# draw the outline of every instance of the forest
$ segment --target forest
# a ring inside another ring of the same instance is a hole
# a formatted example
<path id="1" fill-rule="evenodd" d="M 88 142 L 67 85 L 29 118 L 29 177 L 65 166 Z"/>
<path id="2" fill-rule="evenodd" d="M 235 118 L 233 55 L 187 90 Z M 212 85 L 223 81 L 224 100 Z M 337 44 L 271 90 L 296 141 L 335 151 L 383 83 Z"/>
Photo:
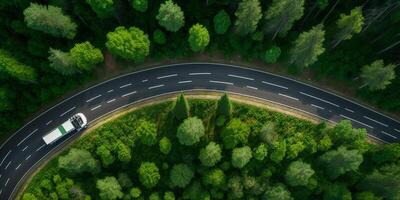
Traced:
<path id="1" fill-rule="evenodd" d="M 106 68 L 110 59 L 136 66 L 148 62 L 179 58 L 189 58 L 194 55 L 201 54 L 212 56 L 222 55 L 225 60 L 238 56 L 244 61 L 249 62 L 263 61 L 266 65 L 281 65 L 289 74 L 301 77 L 307 73 L 315 81 L 335 83 L 332 88 L 342 89 L 378 108 L 395 113 L 400 110 L 399 80 L 396 76 L 399 59 L 399 45 L 400 2 L 396 0 L 358 0 L 354 1 L 332 0 L 218 0 L 193 0 L 189 3 L 181 0 L 172 1 L 148 0 L 53 0 L 40 1 L 22 0 L 16 1 L 0 0 L 0 139 L 4 140 L 40 109 L 53 104 L 63 95 L 102 78 L 97 71 Z"/>
<path id="2" fill-rule="evenodd" d="M 31 179 L 22 196 L 22 200 L 47 200 L 64 199 L 87 200 L 94 199 L 107 200 L 122 199 L 126 200 L 135 199 L 165 200 L 184 199 L 197 200 L 220 199 L 305 200 L 310 199 L 339 200 L 396 200 L 400 198 L 400 144 L 377 145 L 368 141 L 365 129 L 353 129 L 349 121 L 343 121 L 333 126 L 323 123 L 318 124 L 252 105 L 231 101 L 229 96 L 225 94 L 218 99 L 187 99 L 182 93 L 175 101 L 167 100 L 131 111 L 105 123 L 85 134 L 53 159 Z"/>

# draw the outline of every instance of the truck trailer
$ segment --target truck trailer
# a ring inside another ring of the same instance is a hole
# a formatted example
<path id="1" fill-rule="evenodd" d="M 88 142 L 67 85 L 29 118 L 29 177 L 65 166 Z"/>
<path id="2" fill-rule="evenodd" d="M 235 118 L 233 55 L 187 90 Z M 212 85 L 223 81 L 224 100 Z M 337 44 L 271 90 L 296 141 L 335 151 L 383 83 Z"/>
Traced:
<path id="1" fill-rule="evenodd" d="M 62 137 L 73 131 L 78 131 L 87 126 L 87 120 L 84 114 L 80 113 L 77 113 L 56 128 L 54 129 L 43 137 L 44 142 L 48 145 L 55 142 L 56 141 Z"/>

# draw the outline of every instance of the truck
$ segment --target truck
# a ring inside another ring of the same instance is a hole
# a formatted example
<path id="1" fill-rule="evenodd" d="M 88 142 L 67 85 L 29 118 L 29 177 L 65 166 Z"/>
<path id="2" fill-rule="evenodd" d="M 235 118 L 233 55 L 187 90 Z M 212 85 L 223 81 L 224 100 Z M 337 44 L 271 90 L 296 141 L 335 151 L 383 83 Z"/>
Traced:
<path id="1" fill-rule="evenodd" d="M 56 128 L 54 129 L 43 137 L 44 142 L 48 145 L 53 143 L 62 137 L 74 131 L 79 131 L 84 128 L 85 128 L 87 124 L 87 120 L 84 114 L 82 113 L 77 113 Z"/>

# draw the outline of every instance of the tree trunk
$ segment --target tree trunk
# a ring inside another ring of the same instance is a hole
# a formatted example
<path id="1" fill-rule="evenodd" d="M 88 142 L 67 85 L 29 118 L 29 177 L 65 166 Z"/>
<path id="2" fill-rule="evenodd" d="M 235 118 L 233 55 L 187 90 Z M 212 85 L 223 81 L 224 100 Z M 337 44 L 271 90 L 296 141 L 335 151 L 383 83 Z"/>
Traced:
<path id="1" fill-rule="evenodd" d="M 337 6 L 340 1 L 341 0 L 337 0 L 333 6 L 331 8 L 325 17 L 323 18 L 322 23 L 323 24 L 329 16 Z"/>
<path id="2" fill-rule="evenodd" d="M 376 54 L 380 54 L 385 52 L 400 44 L 400 41 L 398 41 L 393 44 L 383 49 Z"/>

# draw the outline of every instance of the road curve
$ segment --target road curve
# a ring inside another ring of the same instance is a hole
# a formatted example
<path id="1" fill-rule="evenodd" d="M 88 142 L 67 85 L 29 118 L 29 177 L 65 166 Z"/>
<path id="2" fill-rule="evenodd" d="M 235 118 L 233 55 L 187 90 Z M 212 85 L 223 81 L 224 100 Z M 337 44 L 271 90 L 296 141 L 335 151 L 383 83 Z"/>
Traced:
<path id="1" fill-rule="evenodd" d="M 252 69 L 224 64 L 208 63 L 184 63 L 158 67 L 135 72 L 114 78 L 89 88 L 63 101 L 44 112 L 21 128 L 4 143 L 0 146 L 0 199 L 12 199 L 25 176 L 39 163 L 65 141 L 77 136 L 77 133 L 68 135 L 51 145 L 45 145 L 42 137 L 74 114 L 80 112 L 84 113 L 88 119 L 89 124 L 102 116 L 136 102 L 165 94 L 194 90 L 205 90 L 224 91 L 270 101 L 334 122 L 346 119 L 351 121 L 354 127 L 365 128 L 368 132 L 370 137 L 385 143 L 398 142 L 400 137 L 400 122 L 339 96 L 292 79 Z"/>

